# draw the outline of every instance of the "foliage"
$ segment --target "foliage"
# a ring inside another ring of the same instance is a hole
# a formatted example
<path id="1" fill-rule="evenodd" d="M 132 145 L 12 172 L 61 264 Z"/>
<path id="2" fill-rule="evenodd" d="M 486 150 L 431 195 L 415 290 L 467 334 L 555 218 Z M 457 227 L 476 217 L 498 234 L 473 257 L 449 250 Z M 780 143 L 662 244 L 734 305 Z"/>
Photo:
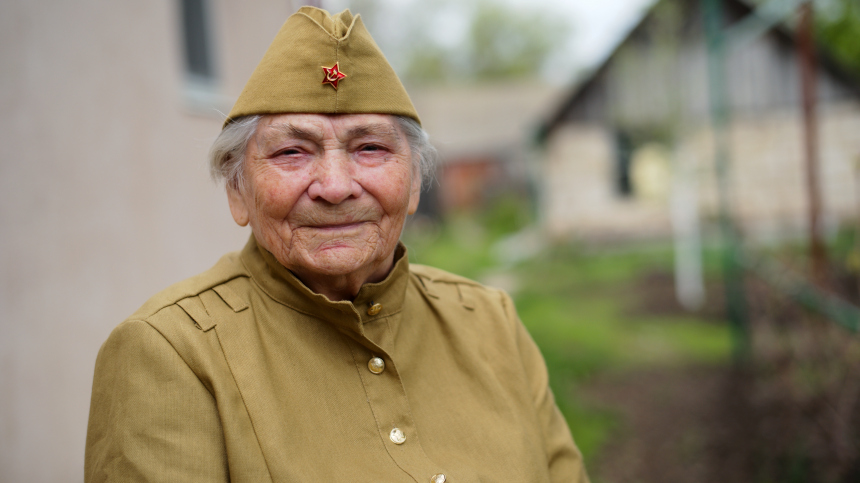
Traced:
<path id="1" fill-rule="evenodd" d="M 531 204 L 522 196 L 512 195 L 504 195 L 496 198 L 492 203 L 488 203 L 489 208 L 474 213 L 464 212 L 449 214 L 444 223 L 439 224 L 422 220 L 411 220 L 404 234 L 404 243 L 410 248 L 410 261 L 433 266 L 472 278 L 479 278 L 484 273 L 504 264 L 491 250 L 492 246 L 506 237 L 525 228 L 533 221 Z"/>
<path id="2" fill-rule="evenodd" d="M 413 40 L 406 69 L 406 76 L 414 80 L 425 81 L 514 78 L 536 76 L 555 48 L 562 44 L 570 29 L 569 25 L 560 18 L 550 16 L 537 9 L 523 11 L 507 6 L 503 3 L 482 0 L 472 4 L 467 4 L 470 11 L 464 12 L 469 22 L 460 41 L 429 31 L 412 32 Z M 435 0 L 427 3 L 438 5 L 433 11 L 444 11 L 447 0 Z M 432 28 L 432 24 L 425 23 L 423 28 Z"/>
<path id="3" fill-rule="evenodd" d="M 857 456 L 860 445 L 860 420 L 856 416 L 860 407 L 860 338 L 825 318 L 802 308 L 788 295 L 753 279 L 748 285 L 751 318 L 752 346 L 751 356 L 741 371 L 737 371 L 726 398 L 730 415 L 722 433 L 724 441 L 716 445 L 731 449 L 731 454 L 725 462 L 727 467 L 743 468 L 745 473 L 758 475 L 758 481 L 813 482 L 860 482 L 860 460 Z"/>
<path id="4" fill-rule="evenodd" d="M 531 221 L 532 208 L 528 200 L 524 196 L 508 195 L 500 196 L 491 202 L 492 208 L 481 214 L 480 224 L 486 228 L 489 236 L 494 239 L 515 233 L 525 228 Z"/>
<path id="5" fill-rule="evenodd" d="M 860 4 L 855 0 L 831 0 L 818 3 L 822 6 L 818 9 L 817 24 L 817 34 L 821 43 L 825 45 L 833 57 L 842 65 L 860 78 Z"/>
<path id="6" fill-rule="evenodd" d="M 544 254 L 541 258 L 518 266 L 515 272 L 520 276 L 524 287 L 515 297 L 518 313 L 543 352 L 548 367 L 553 392 L 587 461 L 593 461 L 618 423 L 616 415 L 589 404 L 581 397 L 581 391 L 592 379 L 611 372 L 631 372 L 657 366 L 683 366 L 691 364 L 722 364 L 728 361 L 731 341 L 728 330 L 724 324 L 706 323 L 694 316 L 645 316 L 632 314 L 628 307 L 638 294 L 630 286 L 643 273 L 666 266 L 671 260 L 671 253 L 666 250 L 655 253 L 648 250 L 625 253 L 586 254 L 576 250 L 560 248 Z"/>
<path id="7" fill-rule="evenodd" d="M 490 241 L 486 228 L 467 215 L 450 215 L 444 224 L 423 220 L 414 220 L 408 223 L 402 240 L 409 250 L 409 259 L 411 263 L 418 263 L 436 267 L 471 278 L 477 278 L 485 271 L 496 265 L 496 261 L 489 251 Z"/>

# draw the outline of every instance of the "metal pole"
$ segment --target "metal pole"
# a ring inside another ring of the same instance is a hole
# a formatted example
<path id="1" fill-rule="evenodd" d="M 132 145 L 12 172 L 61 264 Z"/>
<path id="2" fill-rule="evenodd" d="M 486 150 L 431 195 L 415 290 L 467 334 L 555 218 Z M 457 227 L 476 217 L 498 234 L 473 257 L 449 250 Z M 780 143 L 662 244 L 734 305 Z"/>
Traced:
<path id="1" fill-rule="evenodd" d="M 807 1 L 799 7 L 798 50 L 801 77 L 806 179 L 807 183 L 809 235 L 809 253 L 811 264 L 811 278 L 820 288 L 826 288 L 828 281 L 826 248 L 823 240 L 821 212 L 822 207 L 818 173 L 818 144 L 816 82 L 816 62 L 813 38 L 813 17 L 812 2 Z"/>
<path id="2" fill-rule="evenodd" d="M 719 217 L 724 246 L 723 259 L 724 286 L 726 301 L 726 312 L 733 332 L 735 362 L 742 363 L 748 359 L 750 348 L 749 333 L 739 241 L 731 216 L 730 201 L 730 169 L 728 129 L 728 110 L 725 65 L 726 53 L 726 44 L 723 32 L 722 4 L 720 0 L 702 0 L 705 27 L 708 49 L 708 76 L 712 124 L 714 133 L 715 163 L 719 201 Z"/>

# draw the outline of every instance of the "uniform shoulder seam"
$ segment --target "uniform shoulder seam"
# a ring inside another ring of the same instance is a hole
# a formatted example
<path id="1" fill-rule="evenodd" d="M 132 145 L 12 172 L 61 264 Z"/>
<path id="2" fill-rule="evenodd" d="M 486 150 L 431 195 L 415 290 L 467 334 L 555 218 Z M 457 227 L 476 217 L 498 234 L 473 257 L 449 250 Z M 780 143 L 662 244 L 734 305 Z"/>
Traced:
<path id="1" fill-rule="evenodd" d="M 231 253 L 223 257 L 210 269 L 197 275 L 174 284 L 154 295 L 126 320 L 140 320 L 145 321 L 167 307 L 172 306 L 185 299 L 198 296 L 202 293 L 215 288 L 236 279 L 250 277 L 243 265 L 239 262 L 237 253 Z"/>
<path id="2" fill-rule="evenodd" d="M 422 278 L 427 279 L 431 282 L 436 283 L 459 284 L 468 285 L 478 287 L 484 287 L 480 283 L 462 276 L 451 273 L 441 269 L 419 264 L 410 264 L 410 271 Z"/>

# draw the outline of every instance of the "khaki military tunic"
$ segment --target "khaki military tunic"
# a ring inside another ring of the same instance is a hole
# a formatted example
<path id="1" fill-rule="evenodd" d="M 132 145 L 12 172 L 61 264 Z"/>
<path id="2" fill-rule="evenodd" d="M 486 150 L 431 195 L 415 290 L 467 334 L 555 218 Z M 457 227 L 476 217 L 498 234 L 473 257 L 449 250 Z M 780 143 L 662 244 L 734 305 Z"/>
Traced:
<path id="1" fill-rule="evenodd" d="M 242 252 L 225 256 L 209 271 L 180 283 L 155 296 L 113 332 L 98 353 L 86 446 L 85 481 L 380 482 L 587 482 L 580 455 L 548 388 L 545 364 L 506 294 L 440 270 L 409 264 L 401 246 L 394 269 L 384 282 L 364 285 L 353 302 L 334 302 L 309 290 L 252 239 Z"/>

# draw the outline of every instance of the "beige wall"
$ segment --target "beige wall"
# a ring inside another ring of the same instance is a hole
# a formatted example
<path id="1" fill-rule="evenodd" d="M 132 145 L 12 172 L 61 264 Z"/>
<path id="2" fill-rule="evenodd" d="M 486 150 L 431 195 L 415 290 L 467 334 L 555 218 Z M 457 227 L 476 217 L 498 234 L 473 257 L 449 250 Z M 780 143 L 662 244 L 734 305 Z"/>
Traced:
<path id="1" fill-rule="evenodd" d="M 545 226 L 555 236 L 576 236 L 584 238 L 641 238 L 670 235 L 669 196 L 661 203 L 637 198 L 623 199 L 614 193 L 615 144 L 607 127 L 588 124 L 567 124 L 555 132 L 547 144 L 544 204 Z M 801 118 L 799 111 L 790 109 L 752 116 L 734 118 L 729 133 L 732 164 L 731 191 L 732 206 L 749 240 L 774 240 L 798 235 L 806 227 L 807 202 Z M 858 210 L 858 171 L 860 164 L 860 101 L 820 106 L 820 183 L 823 199 L 826 229 L 833 231 L 840 222 L 856 220 Z M 695 166 L 697 201 L 702 215 L 712 219 L 718 212 L 713 161 L 714 146 L 710 128 L 704 127 L 686 134 L 674 149 L 674 163 L 691 163 Z"/>
<path id="2" fill-rule="evenodd" d="M 739 119 L 731 133 L 736 153 L 734 182 L 738 193 L 736 208 L 748 221 L 747 225 L 758 224 L 759 232 L 754 235 L 767 237 L 796 232 L 806 226 L 807 196 L 803 134 L 799 111 L 785 111 L 771 114 L 765 119 Z M 860 103 L 847 103 L 823 108 L 819 112 L 820 162 L 819 173 L 825 219 L 831 231 L 839 221 L 854 220 L 857 214 L 856 189 L 858 161 L 860 161 Z"/>
<path id="3" fill-rule="evenodd" d="M 615 193 L 614 174 L 616 153 L 612 134 L 606 127 L 584 124 L 569 124 L 558 129 L 549 140 L 546 153 L 542 202 L 542 224 L 553 238 L 560 239 L 570 236 L 593 239 L 643 237 L 660 236 L 670 230 L 667 206 L 649 201 L 621 198 Z"/>
<path id="4" fill-rule="evenodd" d="M 178 1 L 121 2 L 106 0 L 4 0 L 0 5 L 0 173 L 0 480 L 13 482 L 65 482 L 82 480 L 83 453 L 93 366 L 98 347 L 116 325 L 159 289 L 210 267 L 222 253 L 241 248 L 248 233 L 232 224 L 222 190 L 209 181 L 204 159 L 208 146 L 220 127 L 220 114 L 204 106 L 191 106 L 185 96 L 179 44 Z M 213 0 L 214 39 L 221 84 L 210 105 L 226 110 L 291 9 L 289 0 L 230 1 Z"/>

